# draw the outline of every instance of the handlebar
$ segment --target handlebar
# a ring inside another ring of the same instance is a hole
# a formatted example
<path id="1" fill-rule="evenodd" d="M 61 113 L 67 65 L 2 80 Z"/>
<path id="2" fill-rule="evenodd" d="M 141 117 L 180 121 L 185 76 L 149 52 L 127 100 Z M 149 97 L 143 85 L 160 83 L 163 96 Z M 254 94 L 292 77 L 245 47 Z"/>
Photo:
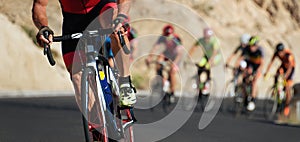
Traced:
<path id="1" fill-rule="evenodd" d="M 79 39 L 86 36 L 88 39 L 91 34 L 96 35 L 108 35 L 114 32 L 113 31 L 112 29 L 99 29 L 94 31 L 89 31 L 82 33 L 76 33 L 67 35 L 59 36 L 54 36 L 53 38 L 53 42 L 58 42 L 70 40 Z M 44 44 L 44 55 L 47 55 L 48 60 L 51 66 L 54 66 L 56 63 L 53 57 L 51 50 L 50 45 L 46 44 Z M 122 31 L 118 31 L 117 34 L 120 41 L 120 43 L 125 54 L 127 54 L 127 55 L 131 53 L 131 51 L 127 46 L 124 37 L 121 32 Z M 50 38 L 49 37 L 49 32 L 47 31 L 46 30 L 43 34 L 46 39 Z"/>
<path id="2" fill-rule="evenodd" d="M 48 60 L 51 66 L 54 66 L 56 63 L 53 57 L 51 50 L 50 45 L 46 44 L 44 44 L 44 55 L 47 55 Z M 43 34 L 43 35 L 48 41 L 49 37 L 49 32 L 47 31 L 46 30 Z"/>

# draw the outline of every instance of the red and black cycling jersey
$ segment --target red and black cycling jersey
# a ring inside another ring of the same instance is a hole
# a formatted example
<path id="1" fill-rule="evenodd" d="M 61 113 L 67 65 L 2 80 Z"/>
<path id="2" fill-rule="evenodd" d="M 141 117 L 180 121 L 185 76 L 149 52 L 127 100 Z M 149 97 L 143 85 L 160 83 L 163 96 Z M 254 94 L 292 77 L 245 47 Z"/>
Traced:
<path id="1" fill-rule="evenodd" d="M 71 13 L 76 14 L 86 14 L 88 13 L 102 1 L 105 1 L 114 3 L 117 1 L 115 0 L 58 0 L 60 1 L 63 12 Z"/>
<path id="2" fill-rule="evenodd" d="M 169 36 L 168 37 L 166 36 L 160 36 L 156 43 L 157 44 L 161 44 L 165 46 L 165 49 L 163 53 L 166 58 L 168 58 L 173 61 L 174 59 L 175 61 L 175 59 L 178 54 L 178 49 L 181 48 L 181 40 L 179 36 L 175 34 Z"/>

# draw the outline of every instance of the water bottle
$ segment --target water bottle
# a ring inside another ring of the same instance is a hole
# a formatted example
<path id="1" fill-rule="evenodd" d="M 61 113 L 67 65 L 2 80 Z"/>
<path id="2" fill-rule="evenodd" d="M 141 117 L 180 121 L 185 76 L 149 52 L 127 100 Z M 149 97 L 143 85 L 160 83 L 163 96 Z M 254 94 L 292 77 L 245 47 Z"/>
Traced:
<path id="1" fill-rule="evenodd" d="M 113 100 L 111 93 L 112 95 L 111 90 L 111 88 L 107 81 L 107 79 L 106 79 L 104 71 L 99 71 L 100 80 L 101 86 L 103 93 L 104 97 L 107 107 L 107 108 L 111 108 L 109 107 L 112 102 L 112 98 Z"/>

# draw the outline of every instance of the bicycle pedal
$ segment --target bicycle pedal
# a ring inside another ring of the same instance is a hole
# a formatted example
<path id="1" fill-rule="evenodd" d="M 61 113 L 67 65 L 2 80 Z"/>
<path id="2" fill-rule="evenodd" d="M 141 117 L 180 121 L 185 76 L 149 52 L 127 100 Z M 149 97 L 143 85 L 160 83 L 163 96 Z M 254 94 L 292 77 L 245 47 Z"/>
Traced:
<path id="1" fill-rule="evenodd" d="M 134 108 L 130 106 L 119 106 L 120 111 L 121 110 L 125 110 L 129 109 L 129 110 Z"/>

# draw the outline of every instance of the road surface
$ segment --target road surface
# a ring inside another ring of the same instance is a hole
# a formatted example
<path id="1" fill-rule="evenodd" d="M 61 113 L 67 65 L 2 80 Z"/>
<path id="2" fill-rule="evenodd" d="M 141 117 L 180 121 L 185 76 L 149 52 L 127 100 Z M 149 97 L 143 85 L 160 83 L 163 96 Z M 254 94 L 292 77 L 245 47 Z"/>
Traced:
<path id="1" fill-rule="evenodd" d="M 81 114 L 77 107 L 74 97 L 46 97 L 42 98 L 30 98 L 8 99 L 0 99 L 0 110 L 1 114 L 0 121 L 0 142 L 13 142 L 17 141 L 26 142 L 84 142 L 81 121 Z M 184 126 L 175 133 L 161 141 L 168 141 L 173 142 L 177 141 L 192 142 L 258 142 L 284 142 L 300 142 L 300 127 L 275 125 L 269 122 L 263 120 L 258 108 L 258 111 L 252 119 L 250 120 L 243 117 L 237 118 L 233 118 L 228 112 L 219 112 L 210 125 L 205 130 L 199 130 L 198 125 L 201 115 L 201 111 L 195 111 L 191 117 Z M 164 115 L 164 112 L 159 109 L 161 108 L 155 108 L 153 112 L 149 110 L 136 110 L 137 118 L 140 120 L 139 123 L 143 123 L 150 122 Z"/>

